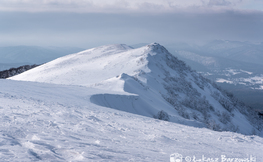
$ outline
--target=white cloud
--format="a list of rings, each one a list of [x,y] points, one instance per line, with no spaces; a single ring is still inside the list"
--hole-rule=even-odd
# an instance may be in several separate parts
[[[250,4],[257,3],[255,2],[259,0],[189,0],[185,1],[179,0],[0,0],[0,11],[27,11],[31,12],[52,11],[59,11],[82,12],[88,12],[86,13],[95,12],[100,12],[104,13],[111,12],[115,13],[124,12],[151,12],[155,13],[162,12],[176,12],[185,11],[190,12],[194,11],[221,10],[244,9],[244,5],[254,6]]]

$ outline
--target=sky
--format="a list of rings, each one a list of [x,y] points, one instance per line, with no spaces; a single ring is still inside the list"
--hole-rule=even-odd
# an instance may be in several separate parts
[[[36,0],[0,0],[0,46],[21,45],[52,46],[67,46],[87,48],[107,44],[111,44],[122,43],[131,45],[133,44],[157,42],[163,44],[171,44],[175,42],[179,42],[194,43],[198,44],[217,39],[241,41],[263,42],[263,0],[161,0]]]

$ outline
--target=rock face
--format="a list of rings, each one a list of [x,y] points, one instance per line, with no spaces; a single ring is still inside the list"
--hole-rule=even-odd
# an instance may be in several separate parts
[[[39,65],[35,65],[35,64],[33,65],[24,65],[17,68],[11,68],[8,70],[0,71],[0,77],[1,79],[5,79],[11,77],[22,73],[33,68],[37,67]]]
[[[91,49],[62,57],[47,63],[21,74],[10,78],[10,79],[15,80],[32,81],[56,84],[75,85],[95,88],[105,90],[104,94],[97,94],[90,97],[91,102],[104,107],[112,108],[132,113],[183,124],[198,127],[207,127],[214,130],[223,131],[234,131],[246,134],[259,133],[262,129],[262,120],[258,117],[257,113],[235,99],[233,95],[222,90],[214,84],[197,73],[184,63],[169,53],[164,47],[157,43],[154,43],[143,47],[134,49],[124,44],[103,46]],[[110,93],[105,92],[110,91]]]

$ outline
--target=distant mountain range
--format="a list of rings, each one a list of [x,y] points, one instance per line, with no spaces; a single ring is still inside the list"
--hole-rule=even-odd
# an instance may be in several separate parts
[[[68,54],[75,53],[83,50],[82,48],[70,47],[48,47],[28,46],[8,46],[6,47],[0,47],[0,70],[6,70],[10,68],[12,68],[24,65],[43,64],[59,57],[64,56]]]

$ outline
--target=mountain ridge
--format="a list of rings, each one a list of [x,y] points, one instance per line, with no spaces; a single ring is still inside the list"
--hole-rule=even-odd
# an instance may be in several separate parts
[[[90,98],[91,102],[101,106],[111,108],[145,116],[165,119],[174,122],[199,127],[207,127],[214,130],[221,131],[236,131],[244,134],[261,133],[262,129],[262,122],[252,110],[240,103],[228,93],[224,92],[214,84],[195,72],[191,68],[168,52],[166,48],[157,43],[153,43],[140,48],[134,49],[126,45],[110,45],[89,49],[78,53],[65,56],[57,59],[16,76],[9,78],[13,80],[34,81],[39,82],[61,84],[83,86],[113,91],[113,94],[99,94],[95,95]],[[114,91],[118,92],[117,96]]]

